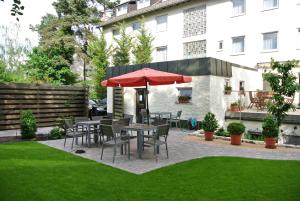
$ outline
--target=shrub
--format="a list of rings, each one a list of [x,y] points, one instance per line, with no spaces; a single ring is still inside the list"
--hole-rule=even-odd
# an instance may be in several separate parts
[[[222,127],[223,128],[218,129],[215,134],[218,136],[222,136],[229,137],[230,136],[228,132]]]
[[[203,121],[202,122],[202,126],[203,130],[209,132],[213,132],[217,130],[218,126],[219,126],[214,114],[210,112],[206,114]]]
[[[239,106],[238,102],[235,102],[231,103],[231,105],[232,107],[237,106]]]
[[[25,110],[27,111],[23,111],[22,110],[20,119],[21,123],[21,134],[23,139],[31,139],[35,137],[35,134],[37,130],[36,119],[34,115],[31,110]]]
[[[277,137],[279,133],[278,123],[277,122],[273,116],[269,114],[269,115],[266,116],[263,121],[262,128],[263,129],[262,133],[264,137]]]
[[[225,91],[231,91],[232,89],[232,87],[227,85],[224,86]]]
[[[56,127],[54,128],[50,131],[49,138],[50,139],[54,140],[59,139],[62,137],[62,133],[60,129],[61,128]]]
[[[229,124],[227,128],[227,131],[232,135],[240,135],[245,132],[245,126],[241,123],[235,122],[233,122]]]

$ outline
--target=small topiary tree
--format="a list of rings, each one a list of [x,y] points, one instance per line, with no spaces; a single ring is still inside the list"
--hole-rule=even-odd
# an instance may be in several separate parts
[[[232,135],[240,135],[244,133],[245,131],[245,126],[241,123],[237,122],[233,122],[229,124],[227,128],[227,131]]]
[[[21,119],[20,117],[21,125],[21,134],[23,139],[30,139],[35,138],[35,135],[37,130],[36,119],[34,115],[31,110],[21,111]]]
[[[62,136],[62,130],[61,132],[60,128],[56,127],[52,129],[49,134],[49,139],[53,140],[60,139]]]
[[[297,89],[300,89],[300,85],[296,83],[296,76],[293,75],[292,70],[295,67],[296,63],[295,61],[289,61],[285,63],[276,62],[272,59],[271,63],[271,67],[274,72],[268,72],[263,75],[264,79],[270,83],[270,87],[275,93],[272,99],[268,105],[268,112],[271,113],[276,120],[278,128],[281,125],[289,110],[294,108],[294,105],[285,101],[285,96],[290,97],[294,96]]]
[[[264,118],[262,126],[262,133],[264,137],[277,137],[279,133],[279,130],[278,125],[275,118],[271,115],[269,114]]]
[[[211,132],[215,132],[219,126],[218,123],[218,122],[214,114],[210,112],[208,112],[205,116],[203,121],[202,122],[202,127],[204,131]]]

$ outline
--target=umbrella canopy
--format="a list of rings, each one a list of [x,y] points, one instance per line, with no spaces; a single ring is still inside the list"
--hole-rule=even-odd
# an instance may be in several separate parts
[[[147,91],[148,91],[148,85],[165,85],[177,83],[178,84],[183,83],[187,83],[192,81],[192,77],[188,76],[160,71],[148,68],[144,68],[140,70],[139,70],[119,76],[111,78],[102,82],[101,81],[101,85],[107,87],[134,87],[145,86]],[[146,96],[146,100],[147,122],[149,126],[149,112],[148,93]]]
[[[148,68],[143,68],[143,69],[128,73],[120,76],[114,77],[111,78],[102,82],[101,83],[102,86],[111,87],[134,87],[152,85],[165,85],[177,83],[178,84],[183,83],[187,83],[192,81],[192,77],[188,76],[160,71]]]

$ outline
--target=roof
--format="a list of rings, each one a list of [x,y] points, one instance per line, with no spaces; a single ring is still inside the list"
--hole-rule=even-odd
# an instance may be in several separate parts
[[[136,17],[144,14],[153,12],[159,10],[174,6],[193,1],[191,0],[167,0],[169,1],[160,2],[144,8],[129,12],[129,13],[114,17],[104,22],[100,23],[100,26],[104,27],[105,26],[111,25],[120,21],[126,20],[127,19]]]
[[[162,71],[190,76],[201,76],[212,75],[226,77],[232,77],[232,67],[241,68],[245,70],[256,71],[258,70],[256,69],[240,65],[225,61],[210,57],[206,57],[204,58],[200,58],[188,59],[168,61],[143,64],[138,64],[123,66],[116,66],[107,68],[106,79],[117,76],[132,72],[144,68],[149,68]]]

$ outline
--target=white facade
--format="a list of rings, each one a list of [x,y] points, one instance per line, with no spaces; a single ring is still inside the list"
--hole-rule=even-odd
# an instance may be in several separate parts
[[[197,57],[211,57],[254,68],[260,63],[270,62],[271,58],[280,61],[295,60],[300,60],[300,20],[300,0],[214,0],[200,1],[196,0],[189,3],[182,4],[158,11],[145,15],[145,26],[152,34],[155,38],[153,44],[154,48],[153,55],[153,62],[160,61],[164,58],[169,61]],[[224,88],[225,78],[213,76],[202,76],[198,77],[193,77],[193,83],[187,85],[193,87],[193,97],[192,104],[188,105],[184,105],[176,104],[174,98],[176,98],[178,91],[175,86],[150,87],[150,104],[152,111],[158,111],[162,110],[175,112],[182,108],[183,112],[183,119],[194,116],[201,120],[203,114],[209,110],[218,114],[219,119],[224,117],[224,113],[229,104],[233,101],[231,97],[224,96]],[[240,81],[245,81],[246,90],[255,90],[263,88],[261,69],[259,72],[246,70],[233,67],[233,75],[230,81],[232,84],[233,90],[238,87]],[[135,89],[125,88],[125,94],[126,110],[134,111],[135,106],[126,101],[133,98],[130,94]],[[109,44],[113,44],[112,24],[104,27],[105,37]],[[130,19],[126,21],[128,24],[127,33],[134,35],[138,32],[132,30],[132,23],[138,19]],[[185,21],[187,17],[192,27],[202,26],[194,35],[193,30],[186,30],[188,26]],[[167,20],[163,27],[157,20],[162,16],[166,16]],[[156,103],[155,99],[165,100],[166,103],[161,102],[159,107]],[[295,68],[295,74],[298,78],[300,72],[300,68]],[[295,98],[295,103],[299,104],[299,93]],[[168,98],[165,99],[159,98],[167,92]],[[167,49],[165,58],[163,55],[162,47]],[[112,91],[108,90],[108,96],[110,96]],[[202,93],[207,93],[205,98]],[[207,88],[202,89],[203,85]],[[109,112],[113,110],[108,108]]]

